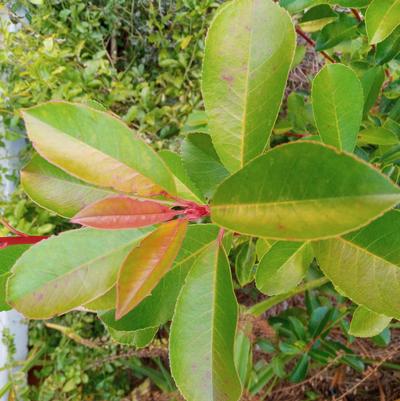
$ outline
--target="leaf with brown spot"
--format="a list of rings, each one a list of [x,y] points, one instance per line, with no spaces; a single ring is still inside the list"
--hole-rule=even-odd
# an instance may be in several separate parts
[[[178,253],[185,235],[187,227],[187,220],[179,219],[164,224],[142,241],[140,246],[132,250],[125,260],[120,269],[117,284],[117,296],[116,319],[120,319],[142,301],[146,296],[150,295],[152,291],[158,283],[171,267]]]

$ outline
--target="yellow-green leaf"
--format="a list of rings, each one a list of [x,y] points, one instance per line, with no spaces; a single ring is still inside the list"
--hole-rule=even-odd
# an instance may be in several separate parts
[[[270,0],[235,0],[221,7],[211,26],[207,36],[203,72],[202,88],[211,134],[215,148],[223,164],[232,172],[239,169],[252,159],[262,153],[266,147],[280,107],[286,82],[295,51],[295,34],[292,22],[286,11]]]
[[[354,156],[316,142],[297,141],[290,144],[282,145],[267,152],[224,181],[217,190],[211,205],[211,216],[213,221],[221,226],[230,230],[253,236],[300,241],[304,240],[333,237],[356,229],[366,224],[394,206],[400,201],[400,189],[376,169]]]
[[[339,291],[356,303],[365,307],[376,313],[400,319],[400,212],[394,210],[387,213],[364,228],[340,238],[334,238],[324,241],[320,241],[313,244],[316,257],[322,270]]]
[[[278,241],[264,254],[259,264],[256,275],[256,284],[258,289],[265,294],[270,295],[276,295],[288,292],[298,285],[302,281],[313,258],[312,250],[309,243]]]
[[[179,389],[187,401],[235,401],[239,399],[241,392],[241,386],[234,362],[234,344],[237,321],[237,302],[234,294],[229,264],[223,248],[219,248],[218,243],[214,241],[202,254],[197,260],[187,277],[178,299],[171,329],[170,342],[170,357],[172,374]]]
[[[25,252],[12,269],[13,274],[8,281],[7,294],[7,302],[27,317],[35,319],[46,319],[69,311],[93,300],[110,290],[115,284],[119,267],[133,247],[137,246],[143,238],[153,231],[154,227],[140,228],[142,229],[113,231],[86,229],[69,231],[41,242]]]
[[[349,333],[350,334],[357,337],[372,337],[380,334],[389,324],[392,318],[384,315],[375,313],[364,307],[360,306],[355,310],[352,318]]]
[[[364,102],[363,89],[360,81],[355,73],[348,67],[342,64],[328,64],[314,78],[312,89],[312,94],[313,110],[316,124],[321,138],[324,143],[334,146],[341,150],[352,152],[355,147],[363,113]]]
[[[144,196],[157,194],[164,190],[175,195],[175,185],[172,175],[167,167],[154,150],[143,141],[135,137],[134,133],[120,120],[113,115],[82,105],[58,101],[47,103],[27,109],[22,112],[29,137],[38,153],[48,161],[74,176],[92,184],[128,193],[132,193]]]
[[[96,201],[116,193],[105,189],[97,188],[66,173],[39,156],[35,155],[28,165],[21,171],[21,182],[24,190],[32,200],[42,207],[52,211],[64,217],[70,218],[87,206]]]
[[[400,0],[373,0],[367,10],[365,18],[366,22],[366,28],[370,44],[376,44],[381,42],[389,36],[400,23]]]

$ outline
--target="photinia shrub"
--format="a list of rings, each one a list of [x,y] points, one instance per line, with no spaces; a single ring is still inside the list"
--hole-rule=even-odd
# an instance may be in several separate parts
[[[95,106],[55,101],[22,110],[28,136],[37,153],[20,174],[25,192],[38,204],[84,227],[49,238],[30,237],[16,231],[17,236],[4,238],[0,264],[1,308],[13,307],[31,319],[47,319],[78,308],[96,311],[115,339],[142,347],[151,341],[160,326],[172,320],[170,335],[170,358],[172,374],[182,395],[189,401],[238,400],[243,387],[236,371],[234,353],[238,311],[234,287],[254,282],[261,293],[282,298],[332,281],[337,290],[358,305],[349,330],[356,336],[378,335],[393,318],[400,319],[400,213],[396,208],[400,200],[398,160],[400,128],[396,88],[379,112],[374,107],[384,79],[383,66],[400,53],[400,4],[396,1],[364,0],[323,2],[282,0],[279,5],[270,0],[235,0],[220,7],[206,39],[202,81],[202,89],[207,119],[205,128],[187,134],[179,154],[166,150],[157,153],[114,115]],[[322,54],[327,63],[313,79],[310,100],[292,92],[284,108],[282,103],[289,73],[302,49],[296,45],[296,31]],[[273,297],[242,312],[259,316],[275,302]],[[292,375],[294,380],[308,363],[311,350],[304,350]],[[346,52],[344,43],[358,36],[358,52]],[[318,263],[317,278],[298,286]],[[306,116],[311,99],[313,119]],[[236,282],[232,280],[231,261],[235,267]],[[296,16],[296,29],[288,11]]]

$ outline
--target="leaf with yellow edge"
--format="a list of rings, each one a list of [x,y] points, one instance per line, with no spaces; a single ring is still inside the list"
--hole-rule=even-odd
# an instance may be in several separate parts
[[[385,176],[372,166],[350,154],[338,151],[333,148],[316,142],[297,141],[290,144],[278,146],[252,161],[239,171],[227,179],[218,187],[211,204],[211,217],[214,222],[227,229],[249,235],[269,238],[299,241],[332,237],[349,232],[367,224],[400,202],[400,189]]]
[[[288,13],[272,0],[234,0],[221,7],[210,27],[206,41],[203,69],[202,89],[211,135],[216,151],[226,168],[233,173],[252,159],[262,153],[266,147],[278,114],[296,46],[294,26]]]
[[[64,217],[71,217],[90,204],[98,200],[116,193],[106,189],[95,187],[68,174],[36,154],[21,172],[21,183],[24,190],[32,200],[42,207],[52,211]]]
[[[117,282],[117,296],[116,319],[123,317],[146,297],[151,294],[152,290],[156,287],[158,283],[171,267],[178,253],[185,235],[187,227],[187,220],[181,219],[177,219],[162,225],[154,232],[142,241],[139,247],[133,249],[131,253],[126,258],[120,269]]]
[[[86,106],[72,103],[58,101],[43,104],[22,111],[28,135],[38,153],[48,161],[74,176],[95,185],[142,196],[148,196],[158,194],[164,190],[175,195],[176,190],[174,180],[169,170],[163,161],[153,149],[143,141],[135,136],[133,131],[115,116]]]

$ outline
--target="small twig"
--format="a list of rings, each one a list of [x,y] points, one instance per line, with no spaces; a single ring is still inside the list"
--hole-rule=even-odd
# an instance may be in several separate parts
[[[287,132],[278,134],[279,135],[289,136],[297,138],[303,138],[309,136],[311,136],[311,134],[302,134],[290,132]]]
[[[351,10],[354,15],[359,22],[362,22],[363,20],[362,16],[361,15],[357,9],[353,8],[351,8]]]
[[[345,399],[348,395],[354,392],[357,388],[374,375],[385,362],[389,360],[399,351],[400,347],[398,345],[395,349],[388,353],[389,354],[385,357],[374,366],[366,376],[357,383],[354,385],[344,393],[338,398],[334,401],[341,401]]]
[[[315,42],[315,41],[308,37],[305,33],[301,28],[297,26],[296,28],[296,32],[310,45],[315,48],[316,43]],[[329,55],[324,51],[320,51],[321,55],[326,59],[332,63],[336,63],[336,61]]]
[[[12,233],[18,236],[19,237],[29,237],[29,235],[18,230],[13,227],[4,217],[0,217],[0,223],[4,226]]]

